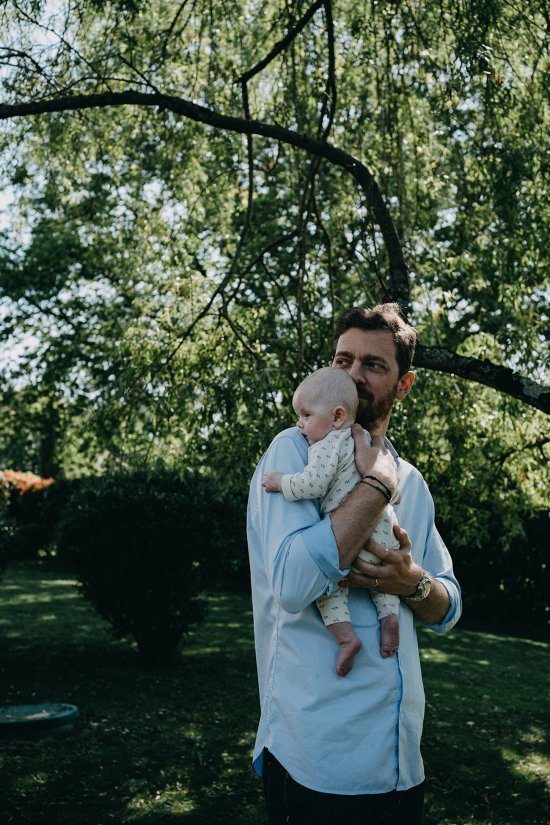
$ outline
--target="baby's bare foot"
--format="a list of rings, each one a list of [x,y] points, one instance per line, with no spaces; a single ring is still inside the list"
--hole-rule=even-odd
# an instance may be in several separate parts
[[[362,643],[355,633],[351,622],[345,621],[327,625],[328,629],[338,644],[340,649],[335,671],[340,676],[346,676],[352,669],[355,657],[362,647]]]
[[[381,619],[381,637],[380,650],[383,658],[387,658],[393,656],[397,653],[399,645],[399,620],[397,615],[391,614]]]
[[[352,638],[347,641],[339,641],[340,650],[336,666],[336,672],[339,676],[344,677],[352,670],[355,657],[362,647],[362,644],[359,638],[354,633]]]

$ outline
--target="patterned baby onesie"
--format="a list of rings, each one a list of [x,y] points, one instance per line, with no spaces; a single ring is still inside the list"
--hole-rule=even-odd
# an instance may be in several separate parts
[[[301,473],[282,475],[282,491],[286,499],[290,501],[319,498],[321,511],[324,515],[336,508],[361,480],[354,461],[354,443],[350,428],[330,432],[325,438],[309,447],[307,467]],[[345,621],[351,621],[348,605],[348,589],[339,587],[333,594],[318,598],[317,605],[326,626]],[[397,523],[393,507],[387,504],[372,534],[373,539],[389,549],[399,549],[399,543],[393,534],[393,525]],[[369,590],[380,620],[391,614],[399,615],[400,597]],[[368,562],[379,564],[380,560],[370,552],[361,549],[359,557]],[[367,444],[372,444],[368,431],[363,431]]]

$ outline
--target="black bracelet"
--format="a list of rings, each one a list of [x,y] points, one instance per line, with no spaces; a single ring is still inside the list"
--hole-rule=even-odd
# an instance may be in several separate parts
[[[388,504],[390,503],[391,499],[391,495],[386,490],[378,486],[363,478],[360,483],[364,483],[369,486],[378,491],[385,499]]]
[[[374,481],[382,487],[383,487],[387,496],[389,496],[390,501],[393,496],[393,491],[389,488],[379,479],[378,478],[371,475],[367,475],[361,480],[370,479]]]

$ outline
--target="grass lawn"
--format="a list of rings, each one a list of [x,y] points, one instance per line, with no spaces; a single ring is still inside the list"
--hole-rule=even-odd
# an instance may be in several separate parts
[[[4,825],[97,825],[132,823],[159,825],[235,823],[265,825],[260,786],[249,769],[258,711],[250,606],[247,596],[213,595],[208,620],[190,639],[172,666],[161,669],[145,669],[130,646],[112,640],[106,627],[77,592],[71,579],[33,566],[12,567],[0,583],[0,671],[2,704],[69,702],[78,705],[83,715],[73,732],[55,737],[0,740],[0,822]],[[426,825],[473,823],[477,825],[541,825],[550,821],[550,759],[545,734],[550,729],[548,689],[550,668],[547,645],[540,642],[458,630],[444,639],[428,632],[421,632],[422,662],[428,701],[423,750],[428,780]]]

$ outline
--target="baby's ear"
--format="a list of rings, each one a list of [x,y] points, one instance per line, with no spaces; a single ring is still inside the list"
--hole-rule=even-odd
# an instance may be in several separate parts
[[[334,421],[333,425],[335,429],[340,429],[345,422],[347,418],[347,414],[345,408],[342,406],[336,406],[333,411]]]

